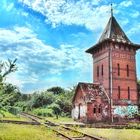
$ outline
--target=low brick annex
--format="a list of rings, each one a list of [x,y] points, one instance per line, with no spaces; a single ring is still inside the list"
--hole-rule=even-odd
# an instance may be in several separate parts
[[[73,105],[72,115],[73,119],[82,121],[83,122],[92,122],[97,120],[99,121],[108,119],[109,113],[109,104],[110,100],[108,95],[105,91],[103,87],[103,86],[98,83],[79,83],[76,89],[76,91],[73,100]]]

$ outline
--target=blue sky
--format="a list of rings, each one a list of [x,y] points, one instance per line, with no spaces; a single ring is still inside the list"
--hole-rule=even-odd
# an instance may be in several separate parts
[[[95,44],[98,40],[110,16],[110,0],[0,0],[0,53],[1,51],[0,59],[3,60],[17,58],[18,71],[8,76],[6,81],[15,84],[20,88],[22,92],[28,93],[37,90],[43,90],[53,86],[61,86],[65,88],[68,88],[76,84],[80,81],[92,82],[92,59],[90,55],[85,53],[85,50]],[[114,0],[114,14],[117,20],[132,42],[140,44],[140,0]],[[137,75],[140,79],[140,51],[137,51],[136,59],[137,61]]]

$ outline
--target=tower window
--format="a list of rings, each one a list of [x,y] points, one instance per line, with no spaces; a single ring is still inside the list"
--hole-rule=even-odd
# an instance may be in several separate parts
[[[120,76],[120,64],[117,64],[118,70],[118,76]]]
[[[118,86],[118,99],[120,99],[120,97],[121,91],[120,86]]]
[[[128,87],[128,100],[130,100],[130,87]]]
[[[97,66],[97,77],[99,77],[99,66]]]
[[[101,73],[103,77],[104,74],[104,68],[102,63],[102,70]]]
[[[127,77],[129,77],[129,65],[127,65]]]

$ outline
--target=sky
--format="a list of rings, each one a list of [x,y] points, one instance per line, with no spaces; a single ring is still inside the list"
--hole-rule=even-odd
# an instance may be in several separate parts
[[[53,86],[60,86],[64,88],[69,88],[75,85],[79,82],[92,82],[92,58],[89,54],[85,53],[85,50],[96,44],[110,17],[110,0],[0,0],[0,60],[4,61],[8,59],[14,60],[17,57],[17,63],[18,71],[9,75],[5,81],[16,85],[24,93],[30,93],[37,90],[44,90]],[[140,44],[140,0],[114,0],[113,3],[114,15],[121,26],[131,41],[134,43]],[[137,51],[136,57],[137,73],[138,78],[140,78],[140,51]]]

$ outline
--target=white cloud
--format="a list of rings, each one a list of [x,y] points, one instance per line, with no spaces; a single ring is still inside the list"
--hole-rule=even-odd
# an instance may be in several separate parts
[[[8,75],[8,77],[6,79],[7,84],[8,83],[12,83],[12,84],[17,86],[18,88],[22,89],[23,88],[23,84],[24,84],[22,80],[20,80],[16,74],[12,74]]]
[[[136,25],[132,25],[134,26],[130,29],[128,29],[130,30],[126,33],[132,36],[133,35],[137,33],[139,33],[140,29],[140,24],[138,23],[134,24]]]
[[[5,59],[9,58],[12,59],[16,58],[18,59],[17,64],[19,69],[18,70],[15,74],[15,78],[14,76],[10,77],[8,77],[8,81],[12,82],[12,78],[14,83],[23,88],[25,84],[30,83],[38,83],[40,79],[44,78],[49,76],[51,79],[51,75],[60,75],[64,72],[69,71],[79,71],[79,75],[83,75],[83,73],[85,73],[89,71],[90,63],[89,58],[90,60],[90,56],[85,55],[85,48],[79,48],[73,45],[67,44],[61,44],[59,48],[55,48],[52,46],[47,45],[42,42],[32,30],[26,27],[15,27],[12,29],[0,29],[0,48],[1,54],[0,59]],[[4,48],[3,46],[4,43]]]
[[[140,12],[139,11],[135,11],[131,13],[130,12],[131,17],[136,18],[139,16],[140,16]]]
[[[126,7],[132,6],[133,4],[131,0],[127,0],[122,2],[121,1],[120,5]]]
[[[109,10],[110,12],[110,5],[105,5],[99,6],[99,4],[101,0],[86,1],[86,0],[71,1],[61,0],[46,0],[48,1],[40,0],[36,0],[32,1],[26,0],[20,0],[20,2],[22,1],[23,3],[27,5],[34,10],[41,13],[42,14],[46,17],[46,21],[47,23],[51,23],[53,27],[55,27],[60,24],[71,25],[77,25],[84,26],[88,29],[92,30],[104,27],[104,23],[106,22],[108,15]],[[98,23],[100,24],[97,24]]]

